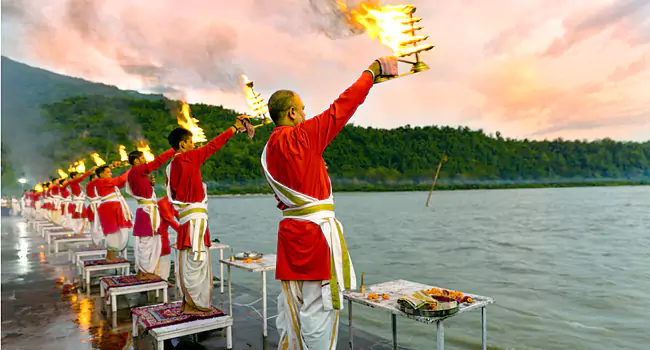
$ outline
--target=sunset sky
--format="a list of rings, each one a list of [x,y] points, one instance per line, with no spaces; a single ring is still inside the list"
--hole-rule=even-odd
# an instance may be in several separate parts
[[[434,49],[422,55],[431,70],[375,86],[351,122],[358,125],[389,128],[405,125],[461,125],[490,132],[500,131],[505,137],[539,139],[594,139],[608,137],[618,140],[650,140],[650,0],[471,0],[437,1],[411,0]],[[366,35],[349,35],[333,10],[334,0],[192,0],[20,1],[2,0],[2,55],[52,71],[140,91],[165,91],[167,96],[248,111],[237,81],[242,72],[255,82],[256,89],[266,97],[278,89],[291,89],[301,94],[309,116],[321,112],[377,57],[391,54],[389,49]]]

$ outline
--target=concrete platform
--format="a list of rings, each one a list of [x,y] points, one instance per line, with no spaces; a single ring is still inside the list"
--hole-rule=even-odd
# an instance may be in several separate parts
[[[31,231],[22,219],[2,217],[1,288],[1,344],[3,348],[29,350],[62,349],[154,349],[154,340],[150,337],[135,338],[135,345],[131,336],[131,322],[129,306],[157,304],[163,301],[150,294],[121,296],[116,300],[119,305],[115,318],[100,311],[102,303],[98,285],[93,285],[89,296],[85,296],[80,290],[69,292],[63,281],[75,282],[76,270],[69,262],[67,254],[48,255],[41,235]],[[277,349],[279,337],[274,319],[269,321],[269,337],[264,343],[261,332],[262,322],[258,315],[250,308],[233,306],[233,349]],[[165,349],[225,349],[224,331],[215,331],[192,337],[165,341]],[[354,329],[354,349],[382,350],[391,348],[388,340]],[[341,321],[337,350],[348,350],[347,325]],[[226,311],[228,306],[220,299],[219,286],[214,286],[213,303]],[[236,291],[259,296],[259,291],[251,289],[244,285],[236,285]],[[275,303],[269,302],[269,315],[276,315]],[[175,288],[170,288],[170,300],[176,300]],[[222,298],[227,300],[227,294]]]

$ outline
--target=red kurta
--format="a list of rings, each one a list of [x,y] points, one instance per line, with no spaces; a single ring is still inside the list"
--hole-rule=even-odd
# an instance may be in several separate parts
[[[234,132],[232,128],[228,128],[225,132],[216,137],[203,147],[177,154],[171,163],[170,175],[168,180],[170,185],[172,198],[178,201],[189,203],[190,202],[201,202],[206,194],[203,188],[201,170],[201,166],[205,161],[209,157],[220,149],[233,136]],[[189,233],[189,229],[190,221],[180,227],[177,241],[180,249],[191,248],[191,241]],[[204,237],[204,242],[207,248],[211,246],[210,239],[210,232],[208,228]]]
[[[371,73],[364,72],[357,81],[334,101],[330,108],[319,115],[303,122],[295,127],[281,126],[274,129],[267,144],[267,163],[269,172],[277,181],[290,188],[306,195],[322,200],[328,198],[330,193],[329,177],[322,155],[328,145],[343,128],[359,106],[363,103],[373,84]],[[330,256],[329,247],[320,227],[310,221],[293,219],[282,219],[279,226],[276,271],[276,280],[330,280]],[[285,205],[279,201],[278,208],[284,209]]]
[[[89,181],[86,185],[86,193],[88,200],[89,200],[96,197],[95,187],[96,179],[95,180]],[[94,212],[93,208],[91,204],[87,204],[85,210],[84,217],[88,219],[89,222],[94,222]]]
[[[129,186],[134,195],[145,198],[151,198],[153,194],[153,187],[149,180],[148,175],[159,168],[168,160],[175,155],[175,150],[172,148],[161,154],[151,162],[144,164],[132,167],[127,178]],[[135,215],[135,222],[133,228],[133,236],[153,236],[153,231],[149,215],[142,208],[137,208]]]
[[[169,226],[178,233],[180,231],[180,227],[175,219],[178,218],[178,214],[169,200],[167,195],[158,201],[158,206],[161,218],[161,223],[159,228],[158,233],[161,237],[162,245],[161,256],[168,255],[171,253],[170,240],[169,242],[168,232]]]
[[[60,187],[60,192],[61,196],[65,199],[70,198],[70,193],[67,187],[68,185],[67,181],[66,184],[64,186]],[[62,202],[61,207],[61,214],[63,215],[66,209],[66,206],[68,206],[68,204]]]
[[[81,196],[81,191],[80,182],[89,176],[93,171],[88,171],[80,177],[76,179],[71,180],[67,183],[73,196]],[[82,218],[83,210],[81,214],[76,212],[76,204],[73,202],[68,205],[68,211],[71,215],[73,219],[78,219]]]
[[[57,185],[52,185],[50,188],[52,198],[59,196],[59,191],[60,187]],[[52,211],[56,211],[56,204],[54,203],[52,203],[52,207],[51,209]],[[53,199],[57,201],[60,199]]]
[[[104,235],[112,234],[118,231],[122,228],[131,228],[132,224],[131,221],[125,219],[121,205],[119,202],[102,202],[98,208],[100,222]],[[95,191],[98,197],[104,197],[116,192],[115,191],[115,187],[122,188],[125,186],[129,171],[116,178],[100,178],[94,181]]]

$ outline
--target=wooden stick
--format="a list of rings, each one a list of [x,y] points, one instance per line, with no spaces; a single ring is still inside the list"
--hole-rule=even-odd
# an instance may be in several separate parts
[[[443,152],[441,159],[438,165],[436,173],[434,178],[433,183],[428,196],[426,203],[426,207],[428,207],[431,196],[438,178],[441,167],[445,157],[445,152]]]

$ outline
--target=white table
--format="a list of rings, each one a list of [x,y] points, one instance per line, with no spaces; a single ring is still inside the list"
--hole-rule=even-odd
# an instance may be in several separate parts
[[[108,249],[101,247],[87,247],[89,248],[76,249],[72,249],[68,251],[69,260],[75,265],[78,263],[79,259],[83,257],[96,256],[99,258],[105,258]]]
[[[156,342],[156,349],[160,350],[164,350],[164,341],[166,340],[207,331],[226,328],[226,335],[227,349],[232,349],[232,331],[233,319],[231,315],[222,316],[196,320],[181,323],[173,325],[154,328],[148,331],[152,336]],[[146,326],[139,317],[132,313],[132,337],[138,337],[138,325]]]
[[[121,295],[144,292],[151,291],[156,291],[156,299],[159,295],[161,289],[163,293],[163,302],[168,303],[168,283],[164,280],[162,281],[154,282],[128,286],[114,286],[107,290],[108,300],[106,303],[111,305],[111,310],[113,313],[117,312],[117,296]],[[105,293],[106,284],[103,278],[100,281],[100,295],[103,299],[106,295]]]
[[[48,245],[52,244],[52,239],[58,237],[63,237],[67,236],[70,237],[75,234],[73,230],[54,231],[56,230],[47,230],[46,232],[45,230],[46,241]]]
[[[61,226],[56,225],[52,224],[47,225],[43,226],[40,229],[41,236],[44,238],[46,237],[46,231],[54,230],[64,228]]]
[[[84,260],[78,260],[81,267],[82,273],[84,277],[83,281],[84,283],[84,287],[88,295],[90,288],[90,273],[93,272],[108,270],[121,269],[122,271],[122,275],[129,275],[130,263],[128,262],[124,262],[111,264],[101,265],[88,266],[84,266]]]
[[[78,244],[83,243],[92,244],[92,238],[89,236],[74,236],[72,237],[64,237],[59,239],[55,239],[53,243],[54,243],[55,249],[55,253],[59,253],[60,244],[71,244],[69,243]]]
[[[255,262],[247,263],[242,260],[229,261],[231,259],[221,259],[220,261],[228,266],[228,282],[229,304],[229,314],[232,315],[232,296],[231,273],[231,267],[241,268],[250,272],[261,272],[262,280],[262,290],[263,316],[262,314],[263,322],[263,336],[266,338],[268,334],[267,329],[267,293],[266,272],[275,270],[276,266],[277,254],[264,254],[259,263]]]
[[[459,304],[459,309],[457,313],[448,316],[440,317],[425,317],[409,315],[401,311],[397,304],[398,297],[408,294],[412,294],[420,290],[425,290],[433,288],[444,289],[439,287],[403,280],[397,280],[371,285],[366,287],[366,293],[360,293],[356,291],[350,292],[344,292],[344,299],[348,299],[349,329],[349,343],[350,349],[353,349],[352,306],[353,302],[373,308],[382,309],[391,313],[393,340],[393,349],[397,349],[396,315],[414,320],[422,323],[431,324],[435,323],[437,327],[437,350],[444,350],[444,328],[443,321],[447,318],[456,316],[471,310],[481,310],[482,318],[482,349],[487,350],[486,325],[486,306],[495,302],[493,298],[466,293],[462,291],[464,295],[470,296],[473,300],[472,304],[465,303]],[[366,299],[369,293],[387,294],[391,297],[387,300],[381,299],[377,302]]]
[[[177,248],[175,242],[171,247],[173,248],[174,252],[175,265],[175,269],[174,274],[175,274],[176,286],[179,296],[182,296],[182,290],[180,286],[178,259],[179,252]],[[209,248],[210,251],[214,250],[219,249],[220,259],[223,259],[223,250],[229,248],[229,245],[217,243],[213,243]],[[225,293],[224,292],[223,277],[224,273],[223,269],[223,265],[224,264],[220,263],[220,285],[221,294]],[[210,255],[210,256],[212,260],[212,255]]]
[[[43,225],[48,223],[50,222],[44,219],[42,220],[28,220],[28,222],[31,226],[33,229],[38,230],[38,226],[41,225]]]

